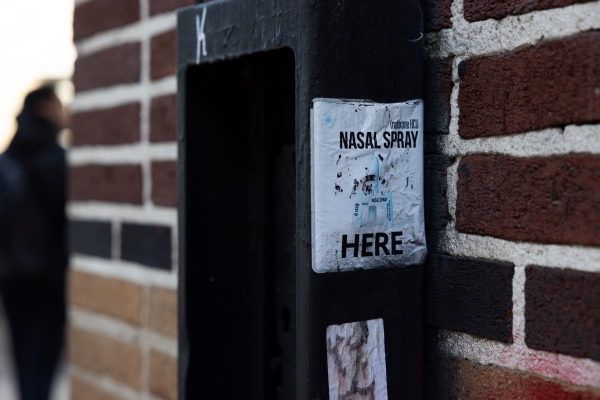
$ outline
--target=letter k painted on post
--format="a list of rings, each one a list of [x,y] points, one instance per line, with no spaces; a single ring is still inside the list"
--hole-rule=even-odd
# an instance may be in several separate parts
[[[206,16],[206,8],[203,8],[203,11],[201,21],[200,20],[200,16],[196,14],[196,19],[197,41],[197,52],[196,63],[199,64],[201,51],[202,51],[202,56],[207,56],[206,45],[206,37],[204,31],[204,27]]]

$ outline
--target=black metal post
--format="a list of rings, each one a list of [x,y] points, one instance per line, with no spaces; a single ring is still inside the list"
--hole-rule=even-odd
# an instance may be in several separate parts
[[[316,274],[311,267],[310,109],[313,98],[370,99],[379,103],[423,99],[423,18],[418,0],[266,1],[220,0],[179,10],[178,17],[179,265],[179,336],[179,399],[184,400],[203,398],[295,398],[285,389],[270,390],[268,386],[292,387],[282,377],[269,377],[268,370],[251,363],[290,363],[285,346],[265,330],[282,329],[279,310],[269,311],[270,302],[295,301],[295,309],[289,312],[295,350],[295,390],[297,399],[325,399],[329,397],[325,332],[328,325],[382,318],[384,322],[389,399],[418,399],[422,397],[423,287],[422,266],[406,266],[362,271]],[[270,170],[285,163],[285,147],[291,145],[295,150],[295,188],[295,262],[286,262],[295,268],[295,295],[269,297],[268,290],[287,290],[282,280],[271,282],[268,276],[282,263],[270,258],[269,235],[287,237],[278,227],[279,217],[269,217],[269,193],[276,192],[269,179]],[[286,113],[292,107],[292,143],[287,143]],[[290,79],[276,75],[292,65],[293,87],[286,86]],[[295,106],[287,104],[285,90],[293,90]],[[274,339],[282,349],[280,355],[268,348]],[[275,176],[294,176],[285,167]],[[250,380],[238,375],[248,367]],[[270,138],[278,138],[276,147],[269,147]],[[267,361],[254,353],[270,354]],[[262,314],[275,312],[273,321]],[[280,125],[269,124],[271,120],[280,118]],[[244,298],[253,307],[244,310]],[[243,356],[246,346],[256,346]],[[247,242],[259,243],[249,250]],[[277,100],[267,105],[269,96]],[[236,270],[244,262],[248,267]],[[251,325],[259,318],[259,327]],[[225,278],[227,284],[216,286]]]

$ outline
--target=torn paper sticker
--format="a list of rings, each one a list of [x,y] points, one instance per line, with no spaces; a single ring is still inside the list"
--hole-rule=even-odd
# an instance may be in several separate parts
[[[422,264],[426,255],[423,184],[423,102],[419,100],[390,104],[332,99],[314,99],[311,114],[312,249],[313,253],[312,266],[316,273]]]
[[[342,400],[346,399],[365,400],[388,400],[385,355],[383,319],[365,321],[347,323],[340,325],[331,325],[327,327],[326,337],[327,341],[327,353],[329,392],[329,400]]]

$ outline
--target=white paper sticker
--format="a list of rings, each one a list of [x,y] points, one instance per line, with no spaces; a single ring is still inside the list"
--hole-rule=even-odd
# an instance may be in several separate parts
[[[315,99],[311,110],[312,232],[313,270],[317,273],[423,264],[426,254],[423,188],[423,102],[419,100],[400,103],[385,104],[362,101],[350,101],[335,99]]]
[[[329,393],[330,400],[351,399],[388,400],[385,355],[383,319],[371,320],[328,326],[326,331]]]

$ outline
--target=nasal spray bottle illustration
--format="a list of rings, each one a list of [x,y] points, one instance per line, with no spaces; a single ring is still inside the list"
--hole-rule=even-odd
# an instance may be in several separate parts
[[[379,183],[380,179],[379,172],[379,159],[377,155],[373,154],[370,164],[366,169],[366,175],[362,185],[362,192],[355,197],[353,213],[353,224],[355,228],[387,224],[388,227],[393,227],[394,220],[393,213],[393,200],[391,191],[385,194],[379,192]]]

